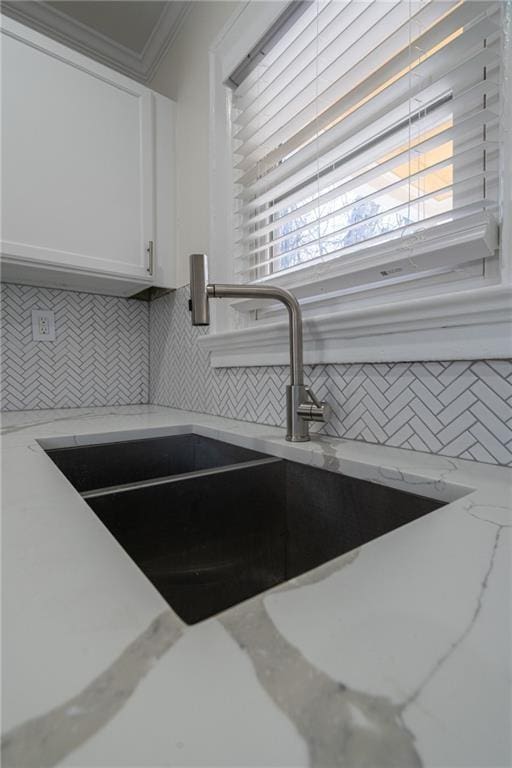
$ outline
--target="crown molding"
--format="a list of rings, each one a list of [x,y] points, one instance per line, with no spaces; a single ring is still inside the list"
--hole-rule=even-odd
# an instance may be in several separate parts
[[[31,28],[125,75],[146,84],[153,76],[162,58],[176,37],[190,9],[190,3],[180,0],[169,2],[163,10],[142,52],[138,53],[120,44],[108,37],[71,17],[42,0],[38,2],[28,0],[24,2],[2,2],[2,13]]]
[[[145,82],[149,82],[153,77],[162,59],[175,40],[184,23],[192,7],[192,2],[174,0],[165,6],[141,54],[142,64],[145,75]]]

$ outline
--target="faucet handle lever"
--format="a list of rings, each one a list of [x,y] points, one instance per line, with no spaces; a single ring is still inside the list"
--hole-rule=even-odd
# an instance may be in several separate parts
[[[322,402],[318,400],[312,389],[309,385],[305,385],[304,388],[307,394],[313,403],[317,408],[321,408],[323,404]]]
[[[310,386],[305,385],[303,388],[310,402],[300,402],[297,409],[297,413],[303,420],[308,421],[324,422],[327,421],[330,411],[329,405],[325,402],[319,401]]]

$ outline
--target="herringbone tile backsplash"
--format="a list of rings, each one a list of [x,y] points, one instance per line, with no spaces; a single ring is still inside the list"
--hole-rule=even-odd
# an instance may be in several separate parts
[[[272,425],[285,424],[284,393],[289,374],[286,366],[210,369],[207,353],[197,345],[197,338],[208,329],[192,328],[187,305],[189,292],[187,287],[148,304],[134,300],[14,285],[2,285],[2,373],[1,404],[3,410],[136,404],[148,402]],[[512,361],[457,361],[450,362],[322,365],[306,366],[306,376],[318,396],[329,401],[332,411],[329,423],[318,430],[330,435],[497,464],[512,465]],[[54,309],[56,325],[56,342],[32,341],[31,309]]]
[[[317,395],[331,404],[332,412],[329,423],[320,430],[330,435],[497,464],[512,465],[512,361],[456,361],[452,362],[321,365],[307,366],[305,372]],[[197,338],[208,329],[192,328],[187,305],[189,290],[185,288],[150,303],[150,402],[174,407],[274,425],[285,424],[284,389],[288,379],[288,368],[283,366],[218,369],[210,369],[207,353],[196,344]]]
[[[2,373],[1,404],[3,410],[136,404],[148,402],[148,352],[149,318],[148,305],[140,301],[81,293],[24,286],[1,284],[2,343]],[[33,342],[31,313],[32,309],[49,309],[55,312],[56,341],[52,342]]]

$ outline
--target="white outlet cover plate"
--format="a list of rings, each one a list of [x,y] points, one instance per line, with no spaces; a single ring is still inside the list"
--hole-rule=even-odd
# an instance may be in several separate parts
[[[55,341],[55,323],[54,312],[51,310],[32,310],[32,323],[33,341],[44,341],[48,342]]]

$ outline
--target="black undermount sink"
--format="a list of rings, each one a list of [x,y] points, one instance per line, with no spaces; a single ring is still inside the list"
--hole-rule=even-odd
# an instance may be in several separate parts
[[[190,625],[311,569],[438,508],[442,502],[313,467],[273,457],[208,438],[189,434],[50,450],[46,452],[87,501],[91,508],[182,619]]]

